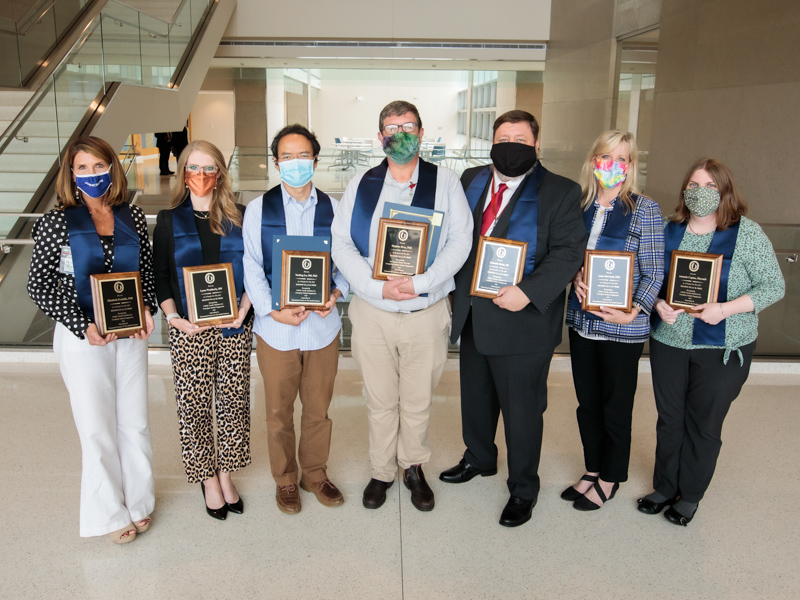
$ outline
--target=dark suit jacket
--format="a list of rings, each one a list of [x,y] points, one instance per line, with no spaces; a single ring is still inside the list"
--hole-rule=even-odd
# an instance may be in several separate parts
[[[482,216],[483,202],[479,202],[473,215],[475,223],[473,245],[467,261],[455,277],[456,288],[453,294],[453,324],[451,338],[453,342],[460,336],[471,308],[474,340],[479,352],[486,355],[502,355],[550,352],[560,343],[564,311],[565,289],[582,265],[587,236],[580,206],[581,190],[575,182],[546,170],[538,186],[538,210],[537,241],[534,272],[517,284],[532,302],[519,312],[512,312],[498,307],[489,299],[469,295],[476,256]],[[502,213],[491,235],[500,238],[506,237],[514,208],[525,181],[517,189],[509,204]],[[461,182],[465,190],[483,167],[467,169],[462,175]],[[491,177],[483,194],[484,199],[491,183]]]

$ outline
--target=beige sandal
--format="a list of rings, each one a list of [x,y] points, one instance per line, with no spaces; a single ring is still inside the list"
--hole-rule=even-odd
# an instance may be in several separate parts
[[[138,534],[143,533],[148,530],[151,524],[152,519],[148,516],[134,524],[134,526]]]
[[[116,544],[123,544],[131,542],[136,536],[136,527],[132,523],[121,529],[110,533],[109,534],[111,540]]]

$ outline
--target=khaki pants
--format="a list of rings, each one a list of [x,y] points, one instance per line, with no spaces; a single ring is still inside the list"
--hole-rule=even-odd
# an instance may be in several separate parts
[[[265,389],[268,448],[272,475],[278,485],[290,485],[299,481],[298,462],[306,481],[315,482],[325,479],[331,440],[332,422],[328,417],[338,365],[339,336],[323,349],[310,351],[291,350],[285,351],[276,350],[269,345],[257,334],[257,358]],[[297,454],[293,413],[298,391],[302,407],[300,440]]]
[[[355,295],[349,307],[349,315],[353,326],[352,341],[352,352],[364,380],[367,396],[370,454],[373,478],[387,482],[394,481],[398,465],[404,469],[414,464],[423,464],[429,460],[428,425],[433,391],[438,384],[446,362],[450,315],[446,298],[426,309],[411,313],[393,313],[377,309]]]

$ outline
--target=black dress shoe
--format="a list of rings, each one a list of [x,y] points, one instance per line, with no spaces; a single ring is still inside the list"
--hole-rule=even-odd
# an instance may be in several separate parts
[[[481,469],[467,462],[463,457],[457,465],[440,473],[439,478],[442,481],[448,483],[463,483],[469,481],[478,475],[485,477],[495,475],[497,471],[496,467],[492,469]]]
[[[573,503],[573,508],[580,511],[591,511],[599,509],[615,496],[616,492],[619,488],[619,482],[614,482],[610,495],[606,497],[599,482],[594,482],[593,487],[603,504],[599,505],[590,500],[583,494]]]
[[[537,500],[527,500],[517,497],[511,496],[502,512],[499,524],[506,527],[516,527],[521,525],[530,520],[533,508],[536,504]]]
[[[561,498],[567,501],[573,502],[579,498],[582,494],[576,490],[574,486],[570,486],[561,493]],[[581,480],[587,481],[593,483],[598,482],[598,476],[586,475],[586,474],[581,477]]]
[[[390,488],[395,481],[387,482],[371,478],[363,493],[363,504],[365,508],[372,509],[380,508],[384,503],[386,499],[386,490]]]
[[[232,503],[226,503],[228,511],[237,514],[243,514],[243,501],[240,495],[238,502]]]
[[[665,507],[673,504],[676,500],[676,498],[667,499],[665,502],[655,502],[644,497],[637,500],[637,509],[644,514],[654,515],[660,513]]]
[[[670,522],[677,525],[687,526],[689,522],[693,519],[694,512],[692,516],[686,517],[680,514],[674,507],[670,506],[664,513],[665,518]]]
[[[425,479],[421,465],[417,464],[410,467],[404,471],[403,480],[405,485],[411,492],[411,501],[414,507],[421,511],[431,511],[434,507],[435,503],[434,494]]]
[[[215,509],[210,508],[206,503],[206,510],[207,514],[213,518],[220,520],[225,520],[227,516],[228,510],[228,505],[224,504],[221,508]],[[205,504],[205,488],[203,483],[201,481],[201,489],[203,493],[204,501]]]

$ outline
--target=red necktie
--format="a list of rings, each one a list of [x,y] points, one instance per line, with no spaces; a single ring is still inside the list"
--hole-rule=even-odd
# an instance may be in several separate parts
[[[492,193],[490,203],[485,210],[483,214],[481,229],[481,235],[484,236],[488,230],[490,226],[496,219],[500,211],[502,204],[503,193],[508,187],[505,183],[501,183],[498,187],[497,191]]]

